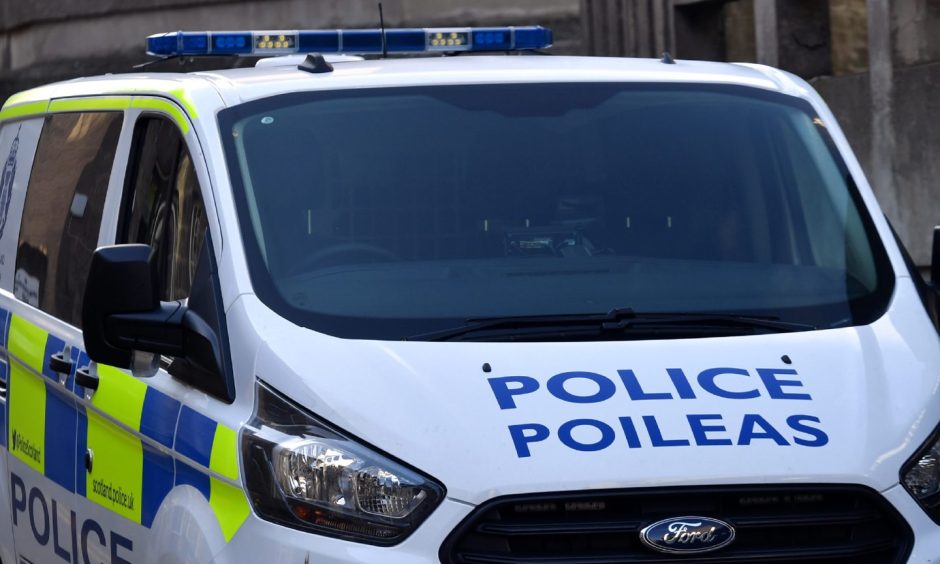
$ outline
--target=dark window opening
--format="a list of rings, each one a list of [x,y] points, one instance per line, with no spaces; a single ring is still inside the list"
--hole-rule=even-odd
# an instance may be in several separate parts
[[[58,113],[45,119],[28,187],[20,233],[14,287],[15,297],[80,328],[82,299],[92,256],[97,246],[104,204],[124,114],[116,112]]]
[[[141,243],[151,245],[156,255],[162,291],[161,299],[169,301],[188,297],[207,226],[206,213],[191,156],[177,127],[170,121],[157,117],[145,117],[135,126],[135,136],[117,243]]]

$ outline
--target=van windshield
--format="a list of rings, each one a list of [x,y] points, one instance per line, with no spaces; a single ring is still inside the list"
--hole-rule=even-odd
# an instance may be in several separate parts
[[[601,314],[615,310],[642,313],[731,314],[796,323],[821,329],[869,323],[885,312],[894,285],[890,265],[859,195],[820,118],[808,103],[790,96],[738,86],[599,83],[432,86],[311,92],[272,97],[223,110],[219,118],[254,289],[267,306],[296,323],[340,338],[395,339],[450,329],[474,319]]]

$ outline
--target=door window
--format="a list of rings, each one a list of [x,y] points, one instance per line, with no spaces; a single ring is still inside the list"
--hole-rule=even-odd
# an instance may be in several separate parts
[[[188,297],[207,226],[206,214],[191,156],[177,127],[168,120],[158,117],[145,117],[139,121],[135,129],[134,151],[124,205],[118,243],[141,243],[151,245],[156,255],[162,291],[162,300],[175,300]]]
[[[97,244],[104,203],[123,118],[121,112],[85,112],[57,114],[47,117],[40,138],[28,187],[19,237],[14,285],[14,293],[17,298],[77,327],[81,326],[81,304],[91,259]]]

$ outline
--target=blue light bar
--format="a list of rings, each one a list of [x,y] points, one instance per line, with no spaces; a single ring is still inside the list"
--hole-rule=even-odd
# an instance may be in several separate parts
[[[192,32],[175,32],[153,35],[147,38],[147,54],[158,56],[245,55],[274,55],[300,53],[378,54],[383,52],[383,38],[381,29],[353,29],[349,30],[336,30]],[[510,51],[540,49],[552,46],[552,30],[539,26],[520,27],[385,29],[386,52],[391,53]]]

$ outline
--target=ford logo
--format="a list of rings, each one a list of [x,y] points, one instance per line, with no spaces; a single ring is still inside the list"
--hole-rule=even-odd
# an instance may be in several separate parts
[[[731,543],[735,537],[735,530],[731,525],[719,520],[705,517],[693,516],[682,516],[663,520],[652,524],[644,528],[640,533],[641,541],[647,546],[660,552],[674,554],[687,554],[700,553],[717,550]]]

